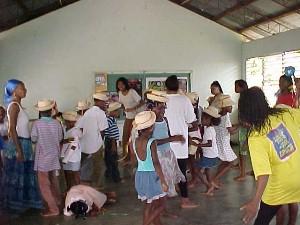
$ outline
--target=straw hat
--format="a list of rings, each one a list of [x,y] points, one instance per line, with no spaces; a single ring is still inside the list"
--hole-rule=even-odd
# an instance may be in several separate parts
[[[215,118],[220,118],[219,111],[216,107],[212,106],[208,106],[207,108],[204,108],[203,112],[204,112],[209,115]]]
[[[162,91],[151,89],[149,90],[151,90],[151,94],[157,95],[160,96],[166,96],[167,95],[166,91]]]
[[[152,101],[164,103],[168,101],[168,98],[164,96],[160,95],[158,95],[151,93],[152,94],[147,94],[147,99],[151,100]]]
[[[77,112],[73,111],[66,111],[68,112],[63,112],[62,116],[64,120],[69,121],[77,121],[78,117]]]
[[[230,95],[223,95],[223,97],[222,95],[217,103],[217,107],[220,108],[231,106],[233,106],[235,104],[233,100],[231,99]]]
[[[133,127],[137,130],[142,130],[150,127],[155,123],[156,119],[156,114],[154,112],[150,111],[145,111],[138,113],[135,117],[135,119],[133,123]]]
[[[89,108],[90,107],[90,103],[88,101],[84,100],[79,100],[81,101],[78,101],[76,108],[76,110],[79,110],[77,111],[81,110],[85,110]]]
[[[197,103],[198,99],[199,99],[199,95],[195,92],[189,92],[191,93],[186,93],[186,96],[189,98],[192,103],[193,104]]]
[[[111,102],[108,107],[107,111],[110,112],[116,111],[116,110],[120,109],[122,105],[118,102]]]
[[[97,93],[93,94],[93,98],[99,100],[104,101],[108,101],[109,99],[106,94],[107,93],[102,93],[104,92],[100,93]]]
[[[44,99],[45,100],[40,100],[37,102],[38,103],[34,105],[35,109],[39,111],[45,111],[49,110],[53,108],[55,104],[55,101],[54,100]]]

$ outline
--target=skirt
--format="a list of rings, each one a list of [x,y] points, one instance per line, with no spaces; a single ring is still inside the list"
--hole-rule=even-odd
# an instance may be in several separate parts
[[[4,165],[2,181],[3,201],[3,207],[14,210],[14,212],[22,212],[29,208],[35,208],[39,209],[43,208],[40,192],[38,186],[37,178],[36,174],[34,170],[34,165],[32,147],[30,140],[21,138],[20,141],[23,150],[24,158],[25,158],[23,162],[16,162],[16,153],[15,146],[10,140],[9,142],[4,150]]]
[[[177,196],[177,191],[176,193],[175,185],[179,183],[180,182],[185,182],[186,180],[178,165],[178,163],[174,153],[171,149],[167,149],[169,150],[161,151],[157,151],[158,155],[159,161],[161,165],[162,171],[169,189],[167,193],[168,197],[173,197]]]
[[[138,194],[138,198],[142,201],[146,201],[146,203],[152,203],[152,201],[157,200],[167,195],[162,190],[160,180],[155,171],[137,171],[135,177],[135,187]]]
[[[66,163],[63,163],[63,170],[70,171],[80,171],[80,166],[81,166],[80,162],[70,162]]]
[[[208,158],[203,156],[201,159],[196,162],[196,167],[205,168],[212,168],[217,166],[218,164],[219,159],[217,158]]]

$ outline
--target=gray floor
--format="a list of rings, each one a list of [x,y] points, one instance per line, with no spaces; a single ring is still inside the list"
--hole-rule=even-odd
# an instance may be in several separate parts
[[[241,205],[247,201],[251,195],[254,189],[254,179],[248,176],[246,181],[242,183],[233,182],[233,177],[237,175],[239,171],[232,169],[223,180],[224,185],[221,190],[217,191],[214,197],[206,197],[200,194],[202,193],[204,187],[200,186],[190,191],[190,197],[201,206],[195,209],[186,209],[184,210],[179,208],[179,198],[176,198],[168,200],[168,209],[180,216],[177,220],[171,219],[163,218],[163,224],[182,225],[242,225],[241,218],[242,215],[239,209]],[[134,188],[132,179],[126,179],[125,184],[116,185],[106,181],[105,188],[108,190],[113,190],[117,192],[118,196],[118,202],[114,205],[106,208],[105,214],[92,218],[88,218],[85,220],[61,216],[49,219],[44,219],[39,216],[39,212],[31,211],[17,218],[11,218],[9,222],[5,222],[2,218],[0,224],[19,225],[104,225],[141,225],[142,217],[142,203],[138,201]]]

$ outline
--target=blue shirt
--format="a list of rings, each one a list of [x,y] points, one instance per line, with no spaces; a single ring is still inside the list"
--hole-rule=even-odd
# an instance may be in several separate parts
[[[119,140],[119,135],[120,137],[119,131],[116,120],[114,117],[108,116],[107,115],[108,128],[104,130],[104,136],[112,139]]]

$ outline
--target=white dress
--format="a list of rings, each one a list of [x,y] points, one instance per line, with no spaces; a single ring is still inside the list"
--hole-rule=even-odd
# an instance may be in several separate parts
[[[227,128],[232,127],[232,123],[231,125],[229,114],[227,114],[221,117],[221,122],[219,126],[215,126],[217,144],[218,148],[218,154],[221,161],[231,162],[235,160],[237,157],[232,148],[230,144],[230,134]]]

